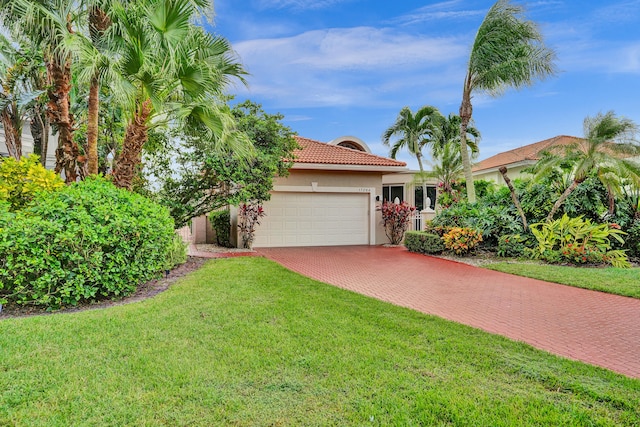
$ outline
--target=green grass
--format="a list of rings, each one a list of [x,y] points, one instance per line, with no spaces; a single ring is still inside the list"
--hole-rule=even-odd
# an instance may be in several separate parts
[[[33,426],[167,426],[375,425],[537,426],[640,425],[640,382],[605,370],[556,357],[520,343],[343,290],[308,279],[261,258],[238,258],[212,261],[151,300],[107,309],[0,321],[0,425]]]
[[[614,294],[636,298],[640,298],[640,268],[625,269],[608,267],[604,268],[594,268],[562,266],[521,262],[500,262],[482,265],[486,268],[503,272],[581,288],[601,291]]]

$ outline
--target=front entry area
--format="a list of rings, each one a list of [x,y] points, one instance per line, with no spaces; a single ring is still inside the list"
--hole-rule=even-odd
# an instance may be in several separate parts
[[[257,248],[262,247],[328,246],[351,245],[369,245],[370,214],[369,194],[353,193],[273,192],[270,200],[264,204],[266,216],[261,219],[257,227],[253,246]]]

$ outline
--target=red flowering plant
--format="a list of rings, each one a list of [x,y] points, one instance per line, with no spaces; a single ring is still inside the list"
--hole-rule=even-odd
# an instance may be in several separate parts
[[[412,215],[416,208],[403,201],[401,204],[384,201],[381,207],[382,216],[385,232],[392,245],[396,245],[400,244],[409,225]]]
[[[259,219],[265,215],[262,205],[258,203],[253,204],[249,203],[244,203],[239,206],[238,219],[238,227],[240,231],[242,242],[242,247],[246,249],[251,249],[253,243],[256,226],[260,224]]]

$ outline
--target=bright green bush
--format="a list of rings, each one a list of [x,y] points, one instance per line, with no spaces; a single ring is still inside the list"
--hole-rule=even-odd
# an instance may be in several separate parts
[[[81,301],[124,296],[133,292],[139,284],[152,278],[165,269],[168,254],[174,234],[173,221],[166,209],[137,194],[119,189],[103,178],[91,178],[56,191],[38,195],[31,205],[15,214],[6,212],[0,214],[0,298],[14,303],[39,305],[55,308],[64,305],[74,305]]]
[[[405,233],[404,244],[408,251],[425,254],[434,254],[441,253],[445,249],[443,241],[439,235],[422,231],[409,231]]]
[[[217,244],[223,247],[231,247],[230,234],[231,227],[230,222],[230,215],[229,211],[225,209],[220,211],[214,211],[209,214],[209,219],[213,228],[216,233],[216,240]]]
[[[31,155],[17,160],[11,157],[0,159],[0,201],[4,201],[9,203],[9,210],[13,211],[21,209],[31,201],[38,193],[52,191],[63,187],[64,183],[60,177],[52,171],[46,169],[40,163],[37,156]]]
[[[564,214],[562,218],[549,222],[532,224],[530,228],[538,242],[538,246],[532,253],[535,258],[540,258],[550,262],[569,262],[575,264],[588,264],[609,263],[615,267],[630,267],[626,254],[621,250],[611,250],[611,237],[624,244],[621,235],[626,234],[620,230],[618,226],[607,224],[594,224],[588,219],[582,217],[572,218]]]
[[[482,240],[482,235],[477,231],[471,228],[453,227],[446,233],[442,237],[443,242],[446,249],[453,252],[458,255],[465,255],[474,249]]]
[[[171,243],[168,247],[164,269],[166,270],[170,270],[177,266],[185,263],[187,259],[187,250],[188,246],[183,240],[181,236],[176,233],[174,233]]]

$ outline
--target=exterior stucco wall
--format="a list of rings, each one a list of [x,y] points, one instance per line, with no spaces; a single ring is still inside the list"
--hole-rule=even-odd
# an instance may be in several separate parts
[[[416,206],[415,193],[413,190],[414,185],[415,171],[409,171],[407,172],[402,172],[382,175],[382,181],[383,185],[403,185],[404,187],[405,201],[411,205]],[[437,186],[438,182],[436,178],[427,178],[425,183],[429,186]]]
[[[483,171],[474,172],[473,176],[475,180],[483,180],[492,181],[499,185],[506,185],[506,184],[501,174],[497,168]],[[512,181],[516,179],[531,178],[532,174],[525,173],[522,171],[531,165],[527,164],[526,165],[508,166],[507,169],[507,173],[509,177]]]
[[[378,196],[382,194],[382,172],[329,171],[298,170],[291,170],[289,177],[279,178],[275,180],[274,186],[311,186],[314,181],[319,188],[326,187],[352,187],[375,188],[375,195]],[[375,221],[375,244],[383,244],[388,243],[382,224],[382,218],[381,213],[378,209],[381,203],[376,202]]]

